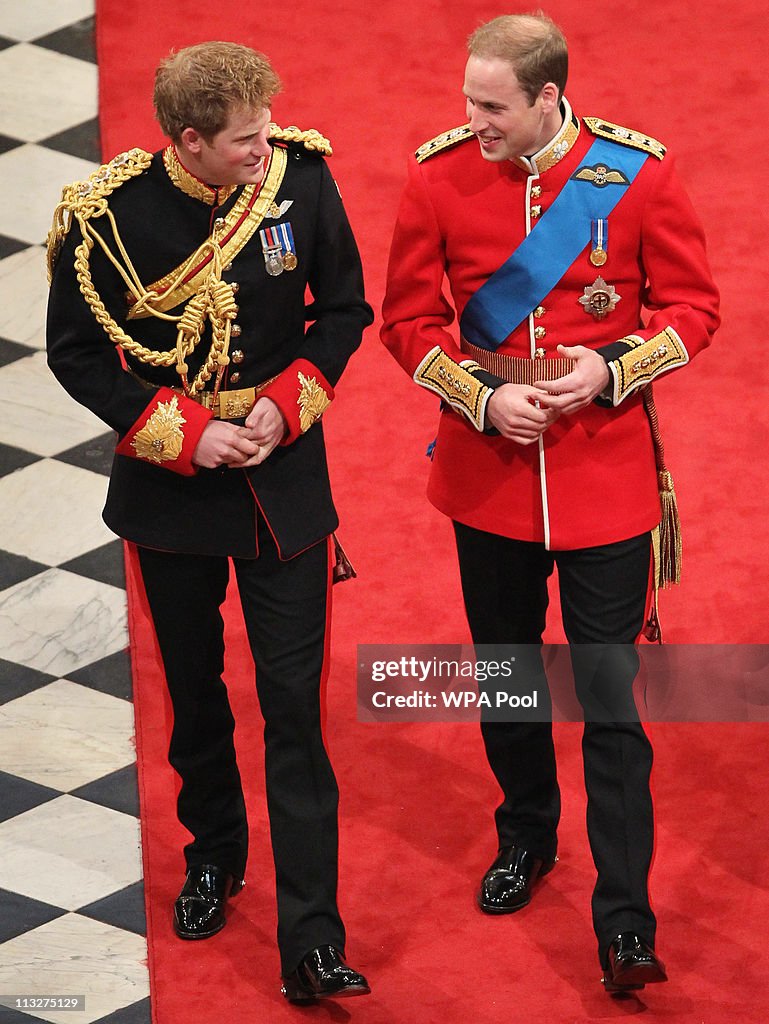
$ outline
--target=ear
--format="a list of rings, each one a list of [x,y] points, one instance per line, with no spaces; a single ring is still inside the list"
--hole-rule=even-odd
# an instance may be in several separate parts
[[[557,86],[551,82],[547,82],[541,89],[538,99],[542,106],[543,111],[546,115],[551,113],[558,108],[559,102],[559,91]]]
[[[202,148],[203,138],[193,127],[186,127],[182,132],[180,138],[180,144],[181,148],[186,150],[196,156],[200,154]]]

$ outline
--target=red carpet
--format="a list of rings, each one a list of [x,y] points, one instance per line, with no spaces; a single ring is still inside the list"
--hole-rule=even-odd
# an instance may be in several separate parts
[[[717,1024],[765,1021],[769,995],[769,961],[759,932],[767,913],[766,728],[758,725],[655,725],[658,852],[651,885],[660,922],[659,943],[673,981],[636,999],[613,1002],[601,992],[589,919],[592,868],[587,850],[577,726],[558,727],[564,807],[560,862],[527,912],[493,921],[474,910],[473,890],[495,847],[491,811],[497,798],[473,725],[360,725],[355,716],[355,644],[379,642],[450,642],[467,639],[449,528],[423,497],[428,464],[422,452],[435,431],[435,401],[417,391],[379,345],[373,328],[346,375],[326,420],[343,540],[360,579],[337,588],[327,736],[342,791],[341,904],[348,928],[350,960],[368,974],[375,990],[370,998],[298,1011],[279,1000],[272,875],[261,786],[260,721],[235,614],[229,672],[253,830],[249,886],[236,901],[226,931],[206,943],[182,944],[171,935],[169,906],[180,884],[182,836],[173,816],[174,778],[164,762],[168,721],[150,628],[132,577],[129,592],[135,671],[155,1024],[296,1020],[297,1015],[385,1024],[473,1021],[586,1022],[644,1012],[647,1019]],[[574,59],[569,96],[576,109],[638,127],[670,144],[706,225],[714,270],[723,291],[724,326],[710,351],[659,386],[657,399],[684,520],[684,585],[663,597],[663,621],[669,643],[765,643],[767,572],[766,375],[763,347],[763,257],[769,238],[754,124],[766,99],[758,3],[728,9],[706,0],[693,21],[684,5],[555,2],[546,9],[566,29]],[[335,143],[332,163],[361,246],[372,305],[380,307],[389,239],[408,150],[464,118],[460,92],[465,34],[501,9],[487,2],[444,2],[316,5],[302,0],[281,9],[191,0],[165,5],[100,0],[98,24],[104,154],[162,144],[149,103],[154,65],[169,48],[216,37],[248,42],[268,52],[285,82],[273,119],[321,129]]]

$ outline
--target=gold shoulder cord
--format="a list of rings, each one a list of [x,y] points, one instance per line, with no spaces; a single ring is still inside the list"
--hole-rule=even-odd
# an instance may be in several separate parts
[[[180,315],[174,317],[153,306],[160,294],[144,287],[121,240],[116,221],[106,201],[114,190],[149,167],[153,155],[140,149],[133,149],[102,166],[85,181],[66,186],[54,212],[53,225],[47,241],[49,283],[62,245],[74,218],[80,227],[82,242],[76,247],[74,264],[80,290],[91,311],[112,342],[142,362],[155,366],[176,366],[186,396],[195,396],[216,372],[215,389],[217,393],[227,363],[231,325],[238,313],[232,286],[220,279],[223,265],[221,240],[235,225],[233,215],[241,216],[257,186],[247,184],[243,193],[244,205],[237,204],[222,224],[179,269],[168,289],[172,291],[179,286],[190,267],[210,258],[210,268]],[[108,312],[93,282],[89,262],[96,241],[124,281],[135,301],[133,310],[141,309],[145,314],[178,323],[176,347],[167,351],[150,350],[126,334]],[[263,219],[279,188],[285,172],[286,153],[275,148],[258,197],[249,210],[246,225],[250,237]],[[212,340],[208,356],[192,382],[188,381],[186,360],[200,342],[206,319],[211,322]],[[122,263],[113,253],[91,221],[103,216],[109,221]]]

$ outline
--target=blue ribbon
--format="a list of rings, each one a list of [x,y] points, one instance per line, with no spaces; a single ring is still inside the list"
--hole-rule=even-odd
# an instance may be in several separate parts
[[[570,178],[554,202],[515,251],[469,300],[460,319],[461,332],[468,342],[493,352],[531,312],[557,284],[591,239],[591,221],[605,219],[618,203],[648,157],[648,153],[600,138],[594,142],[581,163],[580,168],[602,164],[625,175],[628,183],[597,186],[588,181]]]

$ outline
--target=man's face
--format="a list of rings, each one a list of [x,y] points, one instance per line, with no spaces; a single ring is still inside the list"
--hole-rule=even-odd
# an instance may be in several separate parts
[[[269,109],[251,110],[240,108],[231,112],[226,126],[208,142],[196,133],[184,140],[194,159],[195,166],[188,166],[188,170],[207,183],[221,186],[254,183],[261,181],[264,173],[265,160],[272,153],[268,142],[271,113]]]
[[[467,101],[466,110],[471,129],[477,136],[484,159],[497,162],[534,154],[552,138],[558,128],[552,129],[552,101],[543,95],[549,86],[544,87],[533,106],[519,85],[513,66],[502,59],[471,56],[467,62],[463,90]]]

